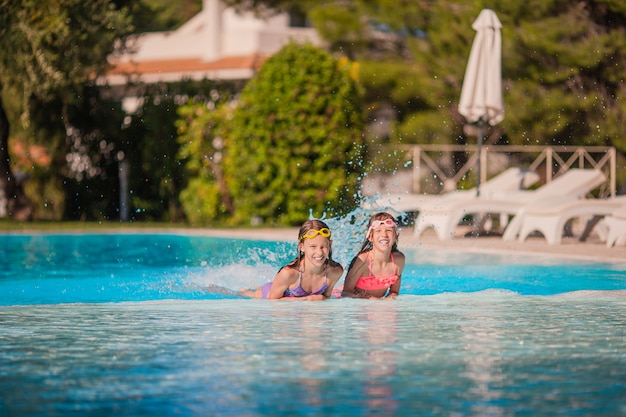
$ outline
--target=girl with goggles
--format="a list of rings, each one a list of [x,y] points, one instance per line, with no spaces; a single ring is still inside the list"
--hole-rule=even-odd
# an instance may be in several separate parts
[[[365,298],[394,298],[399,294],[401,281],[401,274],[405,264],[405,255],[397,249],[397,245],[399,234],[398,227],[392,216],[384,211],[372,216],[369,222],[365,240],[360,251],[350,263],[342,292],[342,297]]]
[[[242,290],[241,295],[249,297],[258,298],[300,300],[322,300],[328,298],[332,295],[333,289],[343,273],[343,267],[332,259],[331,240],[331,231],[325,223],[319,220],[308,220],[301,226],[298,236],[298,256],[279,270],[273,281],[267,283],[255,290]]]

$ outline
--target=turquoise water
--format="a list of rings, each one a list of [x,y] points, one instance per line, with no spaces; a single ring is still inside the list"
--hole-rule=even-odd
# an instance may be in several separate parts
[[[434,252],[401,246],[409,260],[403,275],[402,295],[395,301],[336,299],[314,303],[241,299],[228,293],[241,287],[253,287],[271,279],[277,268],[295,255],[293,242],[272,242],[175,235],[10,235],[0,236],[0,404],[0,416],[143,416],[382,415],[387,416],[626,415],[626,266],[554,259]],[[334,248],[335,257],[344,265],[354,248],[340,242]]]

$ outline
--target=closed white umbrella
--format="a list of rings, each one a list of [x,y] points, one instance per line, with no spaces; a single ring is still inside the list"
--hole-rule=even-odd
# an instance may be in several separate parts
[[[468,122],[478,124],[478,136],[477,141],[478,153],[477,184],[476,189],[479,196],[481,179],[480,164],[480,157],[483,138],[483,127],[485,123],[493,126],[504,119],[504,104],[502,90],[501,59],[501,23],[493,10],[489,9],[483,9],[471,27],[476,31],[465,74],[459,104],[459,113],[465,117]]]

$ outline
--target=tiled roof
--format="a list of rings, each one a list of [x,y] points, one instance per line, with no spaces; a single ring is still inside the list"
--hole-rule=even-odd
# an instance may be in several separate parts
[[[172,60],[160,60],[140,62],[117,62],[107,74],[113,75],[132,74],[162,73],[173,72],[191,72],[211,70],[246,69],[258,70],[265,59],[257,54],[244,56],[224,57],[212,62],[208,62],[197,58],[193,58]]]
[[[107,78],[110,84],[126,83],[128,77],[137,81],[153,82],[157,80],[162,81],[170,81],[175,79],[188,78],[196,79],[209,78],[234,79],[243,78],[249,78],[250,74],[258,70],[268,57],[256,54],[241,56],[227,56],[214,61],[205,61],[199,58],[144,61],[143,62],[121,61],[114,63],[112,68],[107,73]]]
[[[128,49],[121,55],[110,56],[111,69],[96,82],[107,85],[117,87],[165,82],[174,82],[186,79],[200,80],[204,79],[219,80],[247,80],[253,77],[266,59],[291,40],[319,43],[317,32],[313,28],[289,27],[289,16],[285,13],[276,14],[264,19],[258,18],[251,12],[241,14],[229,8],[220,0],[203,0],[203,10],[175,31],[144,33],[129,39]]]

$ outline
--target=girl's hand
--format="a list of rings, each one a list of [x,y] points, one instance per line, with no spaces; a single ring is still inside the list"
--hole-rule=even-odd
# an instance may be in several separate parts
[[[280,300],[291,301],[315,301],[324,300],[326,297],[322,294],[313,294],[315,295],[311,295],[300,297],[281,297]]]
[[[370,298],[370,297],[367,292],[368,291],[356,289],[355,288],[354,293],[355,295],[361,298]]]
[[[322,294],[317,294],[313,295],[310,295],[304,298],[308,301],[313,301],[324,300],[326,297]]]

